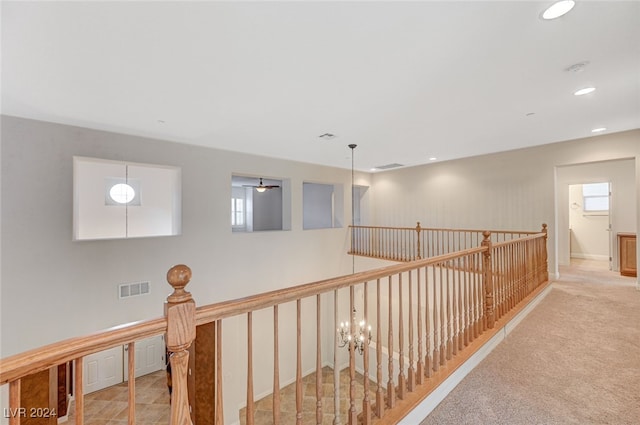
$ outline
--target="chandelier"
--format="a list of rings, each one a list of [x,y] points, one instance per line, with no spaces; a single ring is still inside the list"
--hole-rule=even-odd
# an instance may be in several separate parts
[[[354,308],[352,312],[352,320],[350,321],[341,322],[340,326],[337,330],[339,347],[341,348],[346,346],[350,351],[351,347],[351,341],[353,341],[353,347],[359,354],[363,354],[365,347],[365,343],[368,345],[371,341],[371,325],[367,326],[365,321],[361,320],[358,324],[357,329],[351,330],[351,324],[356,324],[356,309]]]

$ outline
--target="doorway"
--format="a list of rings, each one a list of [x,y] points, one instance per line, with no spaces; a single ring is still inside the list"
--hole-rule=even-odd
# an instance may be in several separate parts
[[[612,255],[611,214],[610,210],[611,188],[610,182],[598,182],[594,183],[569,184],[569,236],[570,258],[572,263],[577,260],[585,260],[606,263],[608,269],[612,271]]]
[[[128,367],[126,346],[119,346],[84,357],[83,387],[85,395],[124,382],[128,377]],[[135,342],[135,362],[136,366],[135,377],[142,376],[164,368],[165,362],[165,346],[163,334]]]
[[[637,203],[636,174],[635,159],[629,158],[559,166],[555,168],[556,216],[556,228],[554,244],[556,263],[554,269],[550,271],[555,274],[556,278],[560,276],[559,267],[570,265],[571,252],[570,245],[570,215],[574,212],[571,208],[573,202],[569,202],[569,188],[573,185],[589,183],[610,183],[610,204],[609,217],[611,228],[609,234],[609,240],[616,241],[616,236],[620,233],[635,233],[637,221],[636,208]],[[619,256],[617,242],[609,250],[609,254],[612,258],[612,269],[617,272],[619,268]],[[580,206],[584,206],[583,201],[577,201]],[[582,216],[582,211],[577,212]]]

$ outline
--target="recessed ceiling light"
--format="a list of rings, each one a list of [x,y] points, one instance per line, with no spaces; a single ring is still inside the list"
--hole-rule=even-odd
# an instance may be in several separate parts
[[[430,157],[429,160],[431,161],[435,161],[438,159],[435,157]]]
[[[542,15],[542,19],[549,20],[555,19],[562,16],[570,11],[575,5],[575,0],[562,0],[556,2],[545,10]]]
[[[605,127],[601,127],[593,129],[592,128],[591,132],[594,133],[602,132],[607,130],[607,128]]]
[[[596,89],[593,87],[585,87],[587,88],[580,89],[575,92],[574,93],[575,96],[580,96],[588,94],[593,92]]]
[[[370,168],[370,171],[375,172],[373,171],[377,171],[377,168],[373,167],[374,168]]]

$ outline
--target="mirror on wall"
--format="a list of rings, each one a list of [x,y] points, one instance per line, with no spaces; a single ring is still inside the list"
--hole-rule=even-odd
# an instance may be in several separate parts
[[[75,156],[73,160],[73,240],[89,240],[165,236],[178,235],[181,231],[181,171],[180,167],[117,161]]]

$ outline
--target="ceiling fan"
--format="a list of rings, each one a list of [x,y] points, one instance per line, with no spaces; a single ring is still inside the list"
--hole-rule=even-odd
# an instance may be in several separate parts
[[[261,177],[259,180],[259,184],[258,186],[252,185],[242,185],[245,187],[251,187],[256,189],[256,191],[260,192],[264,192],[269,189],[279,188],[281,186],[277,185],[265,185],[263,184],[263,180]]]

